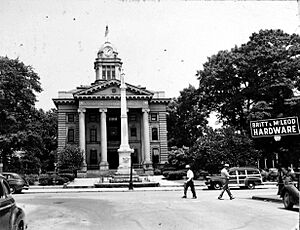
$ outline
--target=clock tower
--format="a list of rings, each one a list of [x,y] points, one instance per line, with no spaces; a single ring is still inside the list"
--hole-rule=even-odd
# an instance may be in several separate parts
[[[109,42],[107,38],[108,32],[108,28],[106,25],[106,30],[105,34],[106,40],[104,44],[102,45],[97,54],[97,58],[96,58],[94,63],[94,67],[96,74],[96,79],[95,83],[106,81],[113,79],[117,79],[120,80],[120,75],[122,64],[121,60],[118,56],[118,53],[114,46]]]

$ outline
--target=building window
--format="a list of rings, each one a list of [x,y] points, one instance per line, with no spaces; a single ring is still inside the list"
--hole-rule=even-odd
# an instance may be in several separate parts
[[[75,121],[75,117],[74,114],[67,114],[67,122],[74,122]]]
[[[129,116],[129,120],[132,121],[136,121],[137,119],[137,118],[136,114],[130,114]]]
[[[105,80],[106,78],[106,73],[105,69],[102,69],[102,79]]]
[[[152,128],[152,140],[158,140],[158,129],[156,128]]]
[[[135,148],[133,154],[132,152],[132,157],[131,160],[132,158],[132,163],[135,164],[139,163],[138,162],[138,149]]]
[[[95,113],[91,113],[90,115],[89,113],[89,122],[97,122],[97,115]]]
[[[152,151],[152,162],[155,164],[159,163],[159,149],[157,148],[153,148]]]
[[[107,65],[109,66],[102,66],[102,79],[106,80],[115,79],[115,66],[111,66]]]
[[[75,129],[72,128],[68,129],[67,138],[67,139],[69,143],[74,143],[75,140],[74,135],[74,130]]]
[[[158,121],[158,114],[156,113],[151,113],[150,117],[151,115],[151,121]]]
[[[130,128],[131,137],[137,137],[137,131],[136,127],[131,127],[133,128]]]
[[[107,73],[106,71],[107,76],[107,80],[110,80],[111,78],[111,70],[110,66],[107,66]]]
[[[90,142],[97,142],[97,129],[90,129]]]
[[[90,152],[90,164],[92,165],[96,165],[98,163],[97,160],[97,150],[93,149],[91,149]]]
[[[115,68],[113,66],[112,71],[112,79],[115,79]]]

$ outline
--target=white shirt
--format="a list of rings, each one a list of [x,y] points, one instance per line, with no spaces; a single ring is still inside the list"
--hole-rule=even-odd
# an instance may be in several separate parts
[[[223,168],[221,171],[221,176],[228,179],[230,178],[230,176],[226,168]]]
[[[193,171],[189,169],[187,172],[187,179],[188,177],[187,181],[189,181],[193,179],[194,175]]]

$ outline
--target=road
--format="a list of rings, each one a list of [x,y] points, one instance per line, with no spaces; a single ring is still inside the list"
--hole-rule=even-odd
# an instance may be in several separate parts
[[[198,199],[191,199],[191,192],[188,193],[188,199],[181,199],[182,192],[176,191],[147,191],[107,192],[65,193],[19,194],[14,195],[18,205],[24,209],[27,215],[28,230],[47,230],[51,229],[60,230],[64,230],[107,229],[112,230],[116,229],[121,230],[129,229],[133,230],[137,229],[148,230],[164,229],[177,230],[187,229],[216,230],[232,230],[237,229],[241,230],[256,229],[265,230],[276,229],[281,230],[285,229],[289,230],[297,224],[299,220],[298,207],[292,211],[284,210],[282,203],[267,202],[250,199],[253,195],[272,194],[276,194],[277,189],[256,189],[254,190],[234,190],[232,191],[236,199],[232,200],[228,199],[227,194],[224,194],[224,200],[218,200],[217,197],[220,191],[200,190],[197,191]]]

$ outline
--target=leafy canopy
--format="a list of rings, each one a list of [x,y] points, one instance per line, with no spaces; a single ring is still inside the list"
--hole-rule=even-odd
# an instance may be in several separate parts
[[[219,114],[219,118],[225,123],[242,129],[246,129],[250,118],[261,118],[276,117],[287,110],[284,100],[294,96],[294,91],[300,89],[300,37],[295,34],[290,35],[280,30],[262,30],[257,33],[253,33],[248,42],[239,47],[235,47],[229,51],[225,50],[221,51],[209,58],[207,62],[203,65],[203,70],[199,70],[197,74],[199,81],[199,91],[203,92],[205,99],[204,101],[208,109],[215,111]]]

